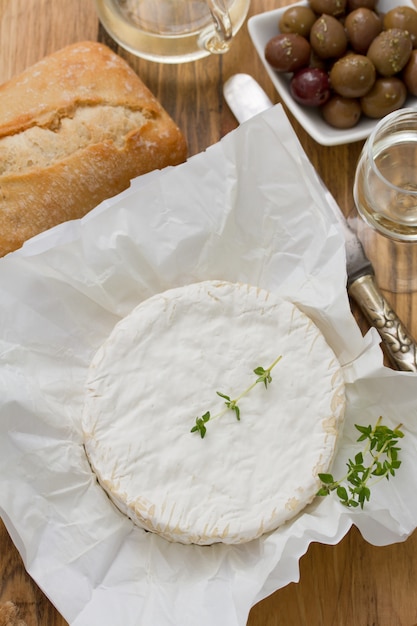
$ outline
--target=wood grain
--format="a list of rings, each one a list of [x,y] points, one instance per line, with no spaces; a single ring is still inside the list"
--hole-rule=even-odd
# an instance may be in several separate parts
[[[18,609],[20,618],[29,626],[66,626],[67,623],[45,596],[33,580],[26,572],[21,557],[12,542],[4,525],[0,520],[0,604],[10,601],[14,603]],[[0,623],[0,626],[14,626],[14,624]]]
[[[405,543],[384,547],[372,547],[364,541],[355,527],[336,547],[312,544],[307,554],[300,560],[300,583],[290,585],[274,594],[252,609],[248,626],[409,626],[415,625],[417,621],[417,605],[413,598],[417,563],[410,555],[410,550],[416,549],[417,543],[415,536]],[[399,571],[396,561],[403,564],[404,571]]]
[[[143,61],[118,48],[99,25],[92,0],[0,0],[0,83],[6,80],[49,53],[73,42],[87,39],[100,40],[119,52],[138,73],[181,127],[187,137],[190,155],[198,153],[217,141],[237,125],[222,96],[222,84],[234,72],[248,72],[257,78],[275,103],[278,98],[251,44],[246,27],[242,28],[230,52],[223,57],[213,57],[194,63],[177,66],[166,66]],[[312,544],[300,562],[300,581],[277,591],[254,607],[249,615],[248,626],[412,626],[417,624],[417,595],[414,588],[417,575],[417,532],[404,542],[382,548],[372,546],[365,542],[354,527],[337,546]],[[21,617],[28,626],[66,626],[66,623],[26,572],[23,563],[4,526],[0,523],[0,604],[10,600],[19,607]],[[290,120],[308,156],[347,215],[353,208],[352,190],[353,174],[362,143],[327,148],[316,144],[289,114]],[[417,335],[417,295],[386,294],[408,327]],[[287,0],[252,0],[251,15],[273,9],[282,4],[290,4]],[[353,304],[353,310],[364,333],[368,325]]]

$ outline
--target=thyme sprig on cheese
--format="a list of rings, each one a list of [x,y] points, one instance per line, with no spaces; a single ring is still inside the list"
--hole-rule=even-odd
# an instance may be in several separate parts
[[[384,478],[388,480],[391,476],[395,476],[396,471],[401,465],[398,455],[401,449],[397,444],[404,435],[401,429],[402,423],[392,430],[381,423],[383,417],[379,417],[374,427],[355,425],[356,429],[361,433],[357,441],[367,441],[365,448],[355,455],[354,459],[348,459],[347,464],[348,471],[344,477],[339,480],[335,480],[332,474],[328,473],[317,474],[322,484],[317,495],[326,496],[335,490],[341,503],[348,507],[364,507],[365,503],[370,500],[372,486]]]
[[[190,432],[199,432],[201,437],[204,438],[207,431],[207,423],[222,416],[230,410],[234,411],[237,420],[240,421],[240,409],[238,402],[251,391],[254,387],[260,383],[264,384],[266,389],[272,380],[271,371],[281,359],[282,355],[276,358],[269,368],[265,369],[260,366],[254,369],[253,372],[257,377],[255,381],[241,393],[237,397],[233,399],[228,395],[218,391],[216,392],[219,397],[223,398],[226,408],[214,415],[211,415],[210,411],[205,412],[202,416],[196,418],[195,423]]]

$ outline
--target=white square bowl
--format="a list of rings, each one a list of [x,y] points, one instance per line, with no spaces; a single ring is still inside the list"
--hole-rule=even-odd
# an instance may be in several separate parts
[[[348,129],[336,129],[325,122],[318,107],[303,106],[296,102],[291,95],[290,90],[291,73],[280,73],[273,69],[265,59],[264,51],[267,43],[270,39],[279,33],[278,22],[288,6],[256,15],[250,18],[248,22],[249,33],[256,50],[282,101],[310,136],[321,145],[331,146],[350,143],[366,139],[376,125],[379,120],[369,118],[363,115],[355,127]],[[378,13],[384,13],[397,6],[407,5],[415,9],[412,0],[379,0],[377,7]],[[417,98],[409,95],[404,105],[410,107],[417,107]],[[308,5],[306,1],[295,3],[298,5]]]

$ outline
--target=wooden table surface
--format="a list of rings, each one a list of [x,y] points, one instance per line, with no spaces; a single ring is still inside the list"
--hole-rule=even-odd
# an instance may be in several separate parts
[[[183,130],[188,141],[190,155],[200,152],[238,125],[222,98],[222,85],[229,76],[237,72],[246,72],[255,76],[275,103],[278,98],[266,73],[254,51],[245,26],[240,31],[230,53],[221,57],[212,57],[193,63],[176,66],[155,64],[138,59],[118,48],[99,26],[92,0],[0,0],[0,83],[5,81],[44,56],[68,44],[86,39],[103,41],[121,54],[138,73]],[[337,546],[312,544],[300,563],[300,581],[277,591],[252,609],[247,626],[412,626],[417,624],[417,531],[404,542],[385,547],[373,547],[364,541],[354,527]],[[65,621],[26,573],[19,555],[0,520],[0,606],[7,601],[14,602],[27,626],[66,626]],[[307,154],[344,211],[348,213],[352,207],[352,185],[355,165],[362,143],[333,147],[322,147],[309,137],[289,116]],[[386,294],[410,330],[417,336],[417,296]],[[291,0],[252,0],[250,15],[273,9]],[[365,332],[368,326],[353,305],[360,326]],[[7,626],[4,618],[0,626]]]

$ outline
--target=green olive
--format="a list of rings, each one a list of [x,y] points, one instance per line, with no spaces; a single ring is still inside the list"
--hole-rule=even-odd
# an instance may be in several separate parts
[[[322,114],[325,121],[332,126],[339,129],[348,129],[354,127],[359,121],[362,113],[359,99],[347,98],[336,94],[329,99],[321,108]]]
[[[337,17],[342,16],[345,12],[347,0],[310,0],[309,4],[312,10],[318,15],[325,14]]]
[[[409,60],[402,73],[402,79],[404,82],[409,93],[414,96],[417,96],[417,49],[413,49]]]
[[[405,102],[407,95],[407,90],[403,82],[398,77],[381,77],[376,80],[373,87],[365,96],[361,98],[361,104],[362,112],[367,116],[373,118],[381,118],[395,110],[401,108]]]
[[[323,59],[338,58],[345,53],[347,46],[347,36],[343,25],[339,20],[332,16],[328,15],[321,15],[313,25],[310,32],[310,43],[313,50],[317,56]]]
[[[316,19],[316,16],[311,8],[307,6],[296,5],[288,8],[282,15],[278,25],[281,33],[295,33],[308,38],[312,26]]]
[[[377,0],[347,0],[347,11],[350,12],[358,8],[365,7],[372,10],[375,10],[377,5]]]
[[[384,30],[395,28],[406,30],[410,35],[412,42],[414,48],[417,44],[417,11],[408,6],[398,6],[387,12],[383,18],[383,26]]]
[[[376,72],[373,64],[368,57],[358,54],[348,54],[337,60],[331,69],[330,74],[330,80],[333,90],[340,95],[351,98],[358,98],[363,96],[370,90],[374,83],[376,78]]]
[[[389,77],[400,72],[406,64],[410,56],[412,48],[412,43],[408,32],[397,28],[393,28],[382,32],[373,40],[368,50],[367,55],[374,65],[378,73],[382,76]]]
[[[375,38],[382,30],[382,21],[379,15],[375,12],[365,7],[361,7],[353,11],[346,16],[345,23],[346,30],[350,44],[354,51],[361,54],[366,54],[370,45]]]

